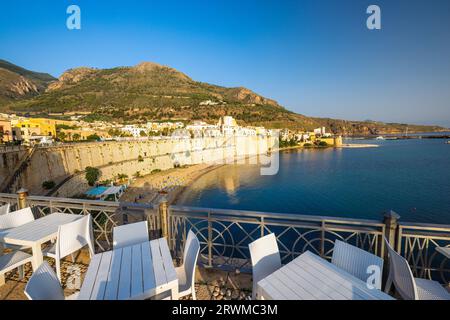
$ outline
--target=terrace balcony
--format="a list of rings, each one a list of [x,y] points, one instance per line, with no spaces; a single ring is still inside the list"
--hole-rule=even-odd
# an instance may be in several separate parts
[[[39,218],[59,212],[77,215],[91,215],[93,220],[93,231],[96,254],[112,249],[112,229],[116,226],[141,221],[147,221],[151,239],[166,237],[175,266],[181,263],[187,232],[192,229],[200,241],[200,254],[198,259],[195,278],[197,299],[249,299],[252,294],[252,268],[248,244],[270,232],[276,235],[282,263],[286,264],[303,253],[309,251],[327,260],[331,260],[335,241],[340,240],[360,248],[384,259],[384,273],[388,270],[387,249],[382,237],[385,237],[398,253],[407,260],[415,277],[435,280],[448,287],[450,279],[450,260],[435,248],[450,247],[450,225],[421,224],[403,222],[394,212],[387,212],[380,221],[258,212],[170,206],[163,199],[159,206],[131,203],[121,203],[31,196],[11,194],[0,194],[0,204],[10,203],[13,208],[31,207],[35,217]],[[17,272],[12,272],[6,275],[6,284],[0,287],[0,299],[27,299],[23,292],[32,271],[28,263],[25,268],[25,278],[19,281]],[[69,284],[71,280],[69,269],[76,265],[80,273],[82,283],[90,262],[88,250],[81,250],[77,255],[74,264],[69,257],[62,262],[62,285],[67,296],[74,291]]]

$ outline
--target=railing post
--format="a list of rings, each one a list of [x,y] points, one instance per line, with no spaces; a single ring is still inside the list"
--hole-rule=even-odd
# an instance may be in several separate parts
[[[398,214],[391,210],[384,213],[383,223],[385,224],[385,237],[393,249],[397,248],[396,247],[396,238],[398,226],[398,220],[401,218]],[[383,279],[387,279],[390,268],[387,248],[385,248],[384,253],[384,262]],[[385,244],[384,238],[382,241],[382,248],[384,248]]]
[[[325,223],[323,220],[321,223],[321,241],[320,246],[321,244],[320,250],[320,254],[322,258],[325,258],[325,227]]]
[[[23,209],[27,207],[26,201],[28,194],[28,190],[24,188],[20,188],[17,192],[18,198],[17,205],[18,203],[18,209]]]
[[[160,201],[159,204],[159,214],[161,230],[161,236],[164,237],[168,238],[169,233],[168,230],[168,202],[166,197],[162,196]]]
[[[212,227],[211,214],[209,210],[208,213],[208,266],[211,267],[212,267]]]
[[[385,228],[385,236],[387,240],[392,247],[392,248],[396,248],[396,238],[398,226],[398,221],[400,217],[397,213],[391,210],[385,213],[384,212],[384,217],[383,221],[386,227]],[[386,250],[385,253],[387,253]]]

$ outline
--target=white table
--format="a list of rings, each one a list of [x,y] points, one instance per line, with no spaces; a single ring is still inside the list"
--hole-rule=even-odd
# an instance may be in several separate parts
[[[392,300],[393,298],[381,291],[376,289],[368,289],[366,283],[318,256],[308,251],[307,251],[257,283],[257,299],[264,299],[287,300]]]
[[[442,254],[447,258],[450,259],[450,247],[436,247],[436,251],[437,251]]]
[[[18,227],[0,231],[0,242],[27,247],[31,247],[33,256],[32,265],[34,271],[43,263],[42,244],[51,240],[56,239],[58,228],[61,225],[72,222],[82,217],[82,216],[74,214],[54,213],[27,223]]]
[[[155,240],[94,255],[91,261],[78,296],[78,300],[113,300],[136,299],[145,299],[170,290],[173,301],[178,299],[178,281],[177,276],[165,237]]]

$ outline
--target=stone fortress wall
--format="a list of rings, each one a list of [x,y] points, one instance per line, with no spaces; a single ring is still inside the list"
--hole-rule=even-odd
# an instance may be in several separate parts
[[[232,137],[216,137],[138,141],[116,141],[89,143],[79,143],[39,148],[34,153],[29,164],[20,177],[18,187],[26,187],[31,194],[45,194],[46,192],[42,187],[42,181],[53,181],[57,184],[67,180],[58,190],[55,196],[66,197],[83,191],[87,188],[83,172],[87,166],[100,168],[102,175],[100,180],[112,179],[120,173],[126,174],[131,177],[138,172],[142,175],[146,175],[157,169],[163,170],[173,168],[175,164],[184,165],[204,163],[231,163],[236,160],[253,155],[264,154],[277,148],[277,141],[275,137],[260,136]],[[14,157],[10,155],[0,165],[0,172],[9,172],[14,165],[14,160],[7,160]]]

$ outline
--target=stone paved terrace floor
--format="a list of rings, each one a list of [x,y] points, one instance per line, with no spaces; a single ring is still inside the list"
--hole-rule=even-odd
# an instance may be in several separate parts
[[[252,284],[251,274],[247,274],[222,271],[215,269],[196,268],[196,287],[197,299],[202,300],[232,300],[247,299],[251,296]],[[25,285],[32,274],[31,265],[27,264],[25,267],[25,278],[20,280],[18,278],[17,270],[6,274],[6,280],[5,285],[0,286],[0,300],[26,300],[27,298],[24,293]],[[76,266],[80,268],[81,276],[82,281],[89,265],[90,259],[87,250],[83,250],[77,254],[75,263],[72,263],[70,256],[62,261],[62,284],[64,288],[65,294],[67,296],[75,292],[75,290],[68,290],[67,285],[68,274],[66,271],[68,267]],[[54,267],[54,259],[46,259],[50,264]]]

